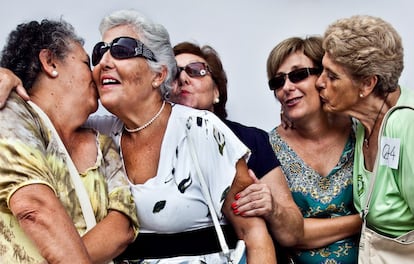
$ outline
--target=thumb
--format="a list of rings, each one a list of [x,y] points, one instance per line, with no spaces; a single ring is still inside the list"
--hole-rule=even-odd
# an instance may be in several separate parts
[[[253,180],[254,183],[259,183],[260,181],[256,176],[254,172],[250,169],[248,171],[249,175]]]
[[[26,90],[22,85],[21,82],[20,84],[16,86],[16,91],[23,99],[27,101],[31,99],[30,98]]]

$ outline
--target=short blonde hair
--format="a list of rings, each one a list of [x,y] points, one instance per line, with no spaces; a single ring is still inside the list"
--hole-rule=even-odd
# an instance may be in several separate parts
[[[378,83],[374,89],[374,93],[379,96],[383,96],[388,93],[394,91],[398,86],[398,81],[404,67],[403,56],[403,48],[401,38],[395,29],[387,22],[380,18],[366,15],[359,15],[338,20],[330,25],[325,32],[324,36],[323,47],[325,51],[334,62],[342,65],[351,76],[357,81],[361,80],[366,77],[374,76],[378,76]]]

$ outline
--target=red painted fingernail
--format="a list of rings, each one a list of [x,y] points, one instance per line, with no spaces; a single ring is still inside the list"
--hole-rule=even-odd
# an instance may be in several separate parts
[[[234,214],[239,214],[239,213],[238,209],[235,209],[233,210]]]
[[[237,203],[235,202],[234,201],[231,205],[231,206],[233,209],[237,208]]]
[[[239,193],[235,195],[235,199],[237,200],[241,197],[240,193]]]

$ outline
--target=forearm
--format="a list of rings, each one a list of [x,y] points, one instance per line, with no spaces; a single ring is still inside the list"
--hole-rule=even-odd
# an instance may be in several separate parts
[[[295,246],[303,239],[304,235],[304,220],[302,215],[300,211],[295,204],[291,206],[284,206],[279,204],[275,213],[266,217],[266,221],[268,224],[271,234],[275,240],[277,240],[280,245],[287,247]]]
[[[247,262],[251,264],[255,263],[259,264],[272,263],[272,264],[276,263],[276,254],[272,239],[267,229],[266,223],[262,217],[243,217],[239,215],[235,215],[231,206],[235,201],[235,195],[247,186],[248,184],[254,180],[249,176],[246,163],[244,162],[238,162],[237,167],[236,179],[227,195],[223,205],[222,210],[228,221],[230,221],[234,228],[239,238],[243,240],[246,244],[247,254]]]
[[[132,242],[135,236],[134,231],[127,216],[117,211],[110,211],[107,216],[86,234],[82,238],[84,243],[93,262],[94,263],[105,263],[113,259],[125,250],[128,244]]]
[[[251,264],[255,263],[260,264],[270,263],[272,264],[276,263],[276,253],[274,245],[270,235],[267,230],[265,223],[263,221],[263,225],[259,222],[263,219],[258,219],[257,223],[254,224],[247,232],[243,232],[243,236],[242,238],[246,244],[247,252],[247,263]],[[254,220],[251,217],[250,220]]]
[[[338,241],[359,233],[361,229],[361,224],[362,224],[360,216],[357,214],[337,217],[333,218],[326,218],[322,219],[316,218],[304,218],[304,225],[305,229],[303,239],[295,247],[302,249],[309,249],[323,247]]]
[[[273,205],[273,209],[270,214],[264,216],[274,239],[283,246],[288,247],[295,245],[302,240],[304,233],[304,223],[303,216],[293,199],[293,198],[282,171],[281,171],[280,167],[270,172],[262,178],[262,182],[268,185],[271,189]]]
[[[67,214],[65,210],[50,188],[44,185],[38,184],[26,186],[20,189],[10,198],[10,209],[17,218],[22,229],[37,247],[40,253],[48,263],[91,263],[85,247],[72,221]]]

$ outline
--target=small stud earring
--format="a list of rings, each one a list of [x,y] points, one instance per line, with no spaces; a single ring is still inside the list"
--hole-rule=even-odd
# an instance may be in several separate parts
[[[154,88],[157,88],[158,86],[158,82],[154,82],[153,85]]]
[[[216,104],[220,102],[219,98],[217,96],[214,100],[215,105]]]
[[[58,76],[58,72],[55,70],[53,70],[51,74],[52,74],[53,77],[57,77]]]
[[[360,98],[363,98],[364,96],[361,92],[359,95]]]

